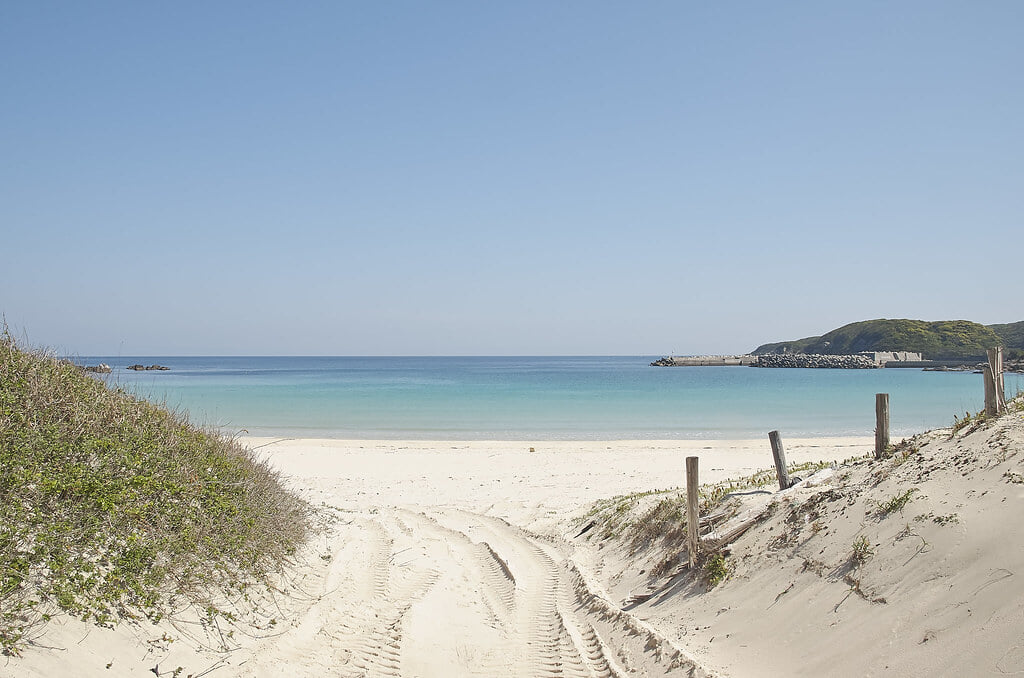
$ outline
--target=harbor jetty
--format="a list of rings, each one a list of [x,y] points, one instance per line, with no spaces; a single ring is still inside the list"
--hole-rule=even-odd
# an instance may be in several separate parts
[[[814,368],[837,369],[871,369],[883,367],[884,363],[878,362],[864,355],[835,355],[813,354],[767,354],[758,356],[753,366],[765,368]]]
[[[661,358],[651,363],[651,366],[667,367],[680,366],[752,366],[757,360],[759,356],[751,355],[706,355],[704,356],[670,356]]]
[[[923,360],[920,353],[906,352],[864,352],[857,354],[821,354],[777,353],[733,355],[675,356],[664,357],[652,362],[651,366],[665,367],[708,366],[746,366],[766,368],[812,368],[835,369],[870,369],[888,367],[929,367],[938,364],[933,361]]]

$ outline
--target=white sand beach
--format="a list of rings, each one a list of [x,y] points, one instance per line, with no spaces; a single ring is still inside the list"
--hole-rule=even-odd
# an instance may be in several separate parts
[[[325,527],[282,580],[262,632],[200,629],[181,620],[99,629],[66,619],[52,622],[46,636],[22,658],[0,661],[0,676],[54,676],[144,675],[215,676],[574,676],[979,675],[1024,672],[1024,591],[1017,580],[1024,569],[1024,528],[1018,518],[1024,503],[1024,419],[1017,413],[979,431],[939,432],[914,442],[915,451],[896,461],[862,461],[824,470],[785,492],[753,491],[737,495],[729,521],[760,514],[757,525],[725,546],[730,577],[713,589],[681,562],[664,562],[671,549],[580,529],[595,500],[684,486],[685,456],[698,455],[702,483],[740,477],[773,465],[768,441],[457,442],[248,439],[243,441],[279,469],[293,486],[330,517]],[[785,439],[788,461],[839,461],[869,454],[874,444],[870,438]],[[912,487],[907,505],[891,515],[879,513],[880,504]],[[639,496],[624,502],[625,510],[641,516],[650,498]],[[868,546],[863,560],[851,560],[851,547],[863,535]]]
[[[413,441],[245,438],[241,441],[264,456],[299,488],[305,497],[353,511],[382,506],[426,507],[447,506],[500,517],[522,527],[545,533],[597,500],[630,493],[685,486],[685,457],[701,457],[701,482],[714,482],[772,467],[772,454],[768,439],[760,440],[508,441]],[[790,463],[843,459],[868,453],[874,445],[871,437],[785,439],[787,459]]]

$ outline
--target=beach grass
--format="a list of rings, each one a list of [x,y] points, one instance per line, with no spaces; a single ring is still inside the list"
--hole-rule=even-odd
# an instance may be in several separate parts
[[[626,537],[631,552],[643,550],[656,543],[668,547],[674,547],[684,543],[687,527],[685,490],[680,488],[633,493],[595,502],[591,509],[579,522],[592,521],[601,528],[595,532],[603,538]],[[775,469],[765,469],[750,475],[701,485],[699,489],[699,513],[706,516],[719,510],[722,502],[735,492],[761,489],[777,482]],[[809,474],[830,466],[827,461],[794,463],[787,466],[792,477],[799,473]]]
[[[108,626],[124,618],[155,620],[183,603],[198,606],[209,618],[224,613],[215,602],[229,592],[235,595],[284,565],[307,534],[309,507],[282,486],[275,472],[234,441],[190,425],[185,416],[137,398],[84,373],[79,367],[40,351],[21,349],[5,328],[0,339],[0,652],[17,654],[52,615],[63,613]]]

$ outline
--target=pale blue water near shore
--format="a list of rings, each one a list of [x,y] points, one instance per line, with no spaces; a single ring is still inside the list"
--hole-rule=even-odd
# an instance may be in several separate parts
[[[774,428],[793,438],[874,434],[874,393],[890,393],[893,435],[900,436],[951,424],[954,416],[983,409],[982,375],[901,369],[866,370],[762,369],[744,367],[650,368],[651,357],[409,357],[79,357],[79,363],[105,362],[116,368],[108,381],[145,397],[188,411],[192,422],[219,427],[227,433],[290,437],[487,440],[618,439],[716,439],[761,437]],[[169,372],[133,372],[123,368],[134,363],[167,365]],[[1007,374],[1006,384],[1009,395],[1024,389],[1022,375]]]

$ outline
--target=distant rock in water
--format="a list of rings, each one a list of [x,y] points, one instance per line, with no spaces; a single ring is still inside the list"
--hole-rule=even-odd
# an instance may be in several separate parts
[[[94,373],[111,373],[112,369],[110,366],[104,363],[100,363],[99,365],[93,366],[85,366],[83,371]]]
[[[167,371],[171,369],[165,366],[157,365],[145,366],[141,364],[133,364],[135,365],[128,366],[127,369],[137,371]]]

